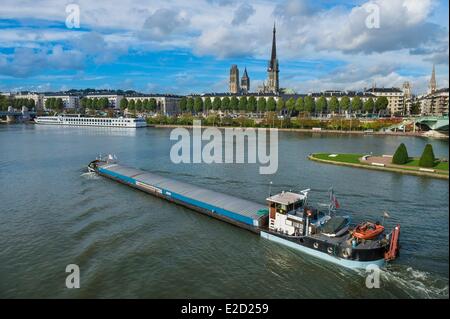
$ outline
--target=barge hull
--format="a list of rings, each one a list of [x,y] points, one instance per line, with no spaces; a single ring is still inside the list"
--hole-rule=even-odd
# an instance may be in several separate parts
[[[362,261],[340,258],[326,254],[326,253],[313,249],[307,247],[293,242],[277,236],[270,234],[269,232],[261,231],[260,234],[261,237],[269,240],[289,247],[307,254],[315,257],[347,268],[356,269],[364,269],[370,265],[376,265],[380,267],[384,267],[386,263],[384,258],[375,260],[367,261]]]

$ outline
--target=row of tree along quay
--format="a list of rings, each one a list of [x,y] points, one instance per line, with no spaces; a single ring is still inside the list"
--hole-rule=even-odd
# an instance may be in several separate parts
[[[304,113],[298,114],[294,117],[281,117],[277,112],[267,112],[259,114],[250,114],[245,113],[237,114],[233,113],[222,115],[215,113],[211,113],[207,115],[193,115],[190,113],[185,113],[178,116],[170,116],[158,115],[147,118],[147,124],[152,125],[192,126],[194,120],[201,120],[203,126],[234,127],[253,127],[268,128],[291,129],[304,129],[306,130],[317,129],[333,131],[343,131],[347,132],[356,131],[377,131],[390,126],[400,123],[401,119],[390,118],[370,119],[346,118],[342,117],[320,118],[313,118]]]
[[[15,109],[19,109],[23,107],[24,106],[28,108],[29,109],[33,109],[35,106],[35,102],[33,99],[23,98],[17,98],[11,99],[6,96],[2,95],[0,95],[0,111],[7,111],[8,107],[11,106]]]
[[[384,115],[387,113],[387,108],[389,103],[387,97],[370,98],[364,102],[359,96],[351,98],[345,96],[339,101],[336,96],[331,97],[329,101],[323,95],[317,99],[310,96],[286,99],[270,97],[266,100],[266,97],[244,96],[239,97],[235,96],[227,97],[222,98],[218,97],[211,98],[207,96],[203,101],[203,97],[183,97],[180,102],[180,108],[181,112],[189,112],[194,114],[203,112],[204,113],[212,110],[217,111],[230,111],[261,112],[277,112],[285,114],[292,114],[293,112],[314,114],[318,115],[323,114],[342,114],[346,113],[361,114],[366,113]],[[419,111],[418,105],[415,111]]]

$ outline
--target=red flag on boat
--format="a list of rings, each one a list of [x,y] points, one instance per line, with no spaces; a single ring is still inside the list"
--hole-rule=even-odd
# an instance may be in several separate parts
[[[340,207],[340,205],[335,194],[333,189],[331,189],[331,198],[330,198],[333,205],[336,209],[339,209]]]

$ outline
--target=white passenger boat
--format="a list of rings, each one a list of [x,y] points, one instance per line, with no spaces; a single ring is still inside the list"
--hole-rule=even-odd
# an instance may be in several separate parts
[[[79,115],[60,115],[56,116],[40,116],[35,118],[35,123],[38,124],[56,125],[79,126],[111,127],[135,128],[146,127],[147,124],[144,118],[128,118],[120,117],[116,118],[96,117],[83,117]]]

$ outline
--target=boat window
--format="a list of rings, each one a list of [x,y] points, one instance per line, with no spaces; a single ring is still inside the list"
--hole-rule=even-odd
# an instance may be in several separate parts
[[[294,209],[296,210],[302,207],[303,205],[303,200],[301,200],[297,201],[294,205]]]
[[[286,214],[286,209],[287,209],[286,205],[280,204],[276,204],[276,211],[281,214]]]

